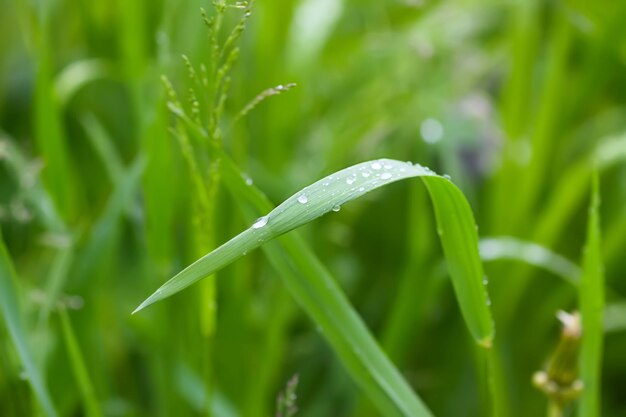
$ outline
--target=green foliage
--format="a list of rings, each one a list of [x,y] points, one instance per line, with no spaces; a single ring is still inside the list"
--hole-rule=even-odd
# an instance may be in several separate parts
[[[0,280],[0,416],[52,415],[268,417],[278,412],[276,399],[292,375],[299,375],[297,416],[543,416],[547,398],[531,385],[532,372],[543,369],[557,344],[556,311],[580,311],[583,328],[578,364],[585,387],[571,409],[585,416],[618,417],[626,407],[621,388],[626,381],[625,264],[626,85],[624,81],[626,4],[622,2],[566,2],[280,0],[272,2],[181,1],[0,1],[0,223],[3,239]],[[165,295],[209,274],[194,285],[134,316],[129,313],[154,289],[164,285]],[[391,179],[374,184],[374,175],[348,184],[352,172],[375,163],[390,164]],[[407,161],[417,162],[451,178],[431,174]],[[249,226],[270,213],[266,226],[256,229]],[[420,182],[394,180],[422,174]],[[335,172],[328,185],[314,181]],[[323,215],[338,204],[341,213]]]

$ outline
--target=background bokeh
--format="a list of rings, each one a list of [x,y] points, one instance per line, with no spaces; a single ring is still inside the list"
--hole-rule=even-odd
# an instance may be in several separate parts
[[[166,75],[184,102],[191,83],[183,53],[196,68],[214,62],[200,8],[214,15],[212,3],[202,0],[0,0],[0,227],[18,276],[16,284],[29,342],[59,415],[152,416],[274,416],[276,397],[293,375],[298,373],[298,416],[376,416],[375,408],[361,394],[315,327],[291,298],[259,250],[216,274],[215,324],[207,312],[212,286],[195,286],[135,316],[129,313],[155,288],[192,261],[247,227],[227,191],[213,183],[211,237],[194,214],[196,191],[166,101],[161,75]],[[223,146],[249,178],[277,204],[301,188],[334,171],[365,160],[383,157],[418,162],[452,178],[471,202],[481,237],[508,236],[541,245],[579,265],[584,244],[592,169],[599,170],[603,245],[608,303],[624,313],[626,223],[626,1],[257,0],[239,41],[240,49],[220,126]],[[392,360],[437,416],[486,416],[472,342],[462,322],[445,267],[429,200],[419,180],[387,186],[299,230],[337,280]],[[576,310],[576,289],[562,278],[518,260],[485,263],[504,372],[506,402],[511,416],[539,416],[546,401],[530,382],[533,371],[540,370],[558,340],[557,310]],[[626,324],[618,312],[607,325],[603,363],[603,417],[626,416]],[[41,415],[3,321],[0,325],[0,416]],[[70,325],[97,403],[86,407],[64,323]],[[262,101],[242,119],[235,118],[242,108],[263,90],[292,82],[297,86]],[[233,6],[225,10],[221,43],[246,11]],[[208,154],[197,156],[212,167]]]

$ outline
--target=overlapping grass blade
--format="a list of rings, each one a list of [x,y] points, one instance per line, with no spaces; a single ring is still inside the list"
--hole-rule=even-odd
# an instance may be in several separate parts
[[[603,340],[604,281],[604,274],[602,260],[599,208],[600,203],[599,194],[598,176],[596,171],[592,183],[592,191],[583,261],[583,272],[579,289],[579,300],[582,319],[583,334],[580,359],[580,371],[584,389],[579,404],[578,413],[579,417],[597,417],[601,415],[600,408],[600,376]]]
[[[25,374],[42,409],[46,416],[51,417],[56,417],[57,415],[50,396],[41,374],[34,361],[33,354],[27,340],[26,332],[18,304],[18,295],[14,285],[15,279],[15,273],[10,258],[0,234],[0,308],[10,334],[12,340],[24,369]]]
[[[265,253],[273,267],[279,274],[290,293],[311,318],[357,383],[384,416],[429,416],[430,413],[380,348],[331,275],[295,231],[261,247]],[[256,188],[247,184],[244,176],[228,158],[222,156],[222,171],[225,185],[233,195],[237,196],[236,201],[244,216],[251,221],[261,212],[267,212],[272,206],[268,199]]]
[[[87,279],[99,264],[102,258],[102,255],[113,241],[118,233],[118,223],[125,209],[129,207],[131,201],[140,185],[141,175],[146,164],[146,161],[143,155],[138,155],[130,166],[126,171],[126,179],[115,184],[115,188],[107,203],[106,207],[101,215],[92,227],[87,242],[77,263],[75,274],[81,282]]]
[[[448,263],[449,270],[463,314],[472,335],[480,344],[489,345],[492,337],[493,327],[487,303],[487,295],[482,283],[483,277],[482,267],[477,249],[477,234],[469,205],[459,190],[448,180],[419,165],[387,159],[361,163],[337,172],[322,179],[296,193],[266,215],[256,220],[251,227],[194,263],[167,282],[141,304],[134,312],[140,310],[155,302],[170,296],[227,265],[266,242],[332,211],[338,211],[342,205],[380,187],[407,178],[422,177],[433,200],[439,232]]]

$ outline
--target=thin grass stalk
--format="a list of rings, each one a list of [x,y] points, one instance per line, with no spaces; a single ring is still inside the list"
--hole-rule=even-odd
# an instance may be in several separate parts
[[[604,272],[602,263],[600,221],[599,209],[600,203],[599,181],[597,171],[594,172],[587,230],[587,236],[583,258],[583,273],[579,290],[579,301],[582,318],[583,335],[580,353],[580,375],[583,385],[583,392],[579,402],[578,417],[597,417],[601,416],[600,392],[603,343],[604,280]]]
[[[48,417],[57,417],[58,415],[41,371],[35,362],[33,350],[28,341],[27,330],[25,326],[23,314],[19,305],[18,292],[16,288],[16,275],[12,262],[0,233],[0,310],[9,332],[12,341],[22,365],[28,382],[44,415]]]
[[[58,310],[61,326],[63,338],[73,373],[83,401],[85,413],[86,417],[100,417],[103,415],[100,409],[93,385],[83,358],[83,355],[68,315],[65,306],[61,305]]]

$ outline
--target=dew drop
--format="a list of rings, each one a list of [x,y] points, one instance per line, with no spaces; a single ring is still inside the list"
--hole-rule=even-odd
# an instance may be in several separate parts
[[[360,187],[358,190],[360,192],[362,192],[366,189],[364,187]]]
[[[384,180],[388,180],[388,179],[392,178],[392,174],[387,172],[386,172],[382,174],[381,174],[380,178]]]
[[[448,180],[451,180],[451,176],[448,174],[444,174],[443,177],[444,178]]]
[[[483,281],[483,285],[488,285],[488,277],[485,275],[483,278],[482,283]]]
[[[261,217],[254,222],[252,226],[253,229],[259,229],[265,226],[268,222],[268,216],[264,216],[262,217]]]
[[[351,177],[346,178],[346,183],[349,185],[353,184],[356,180],[356,178],[351,176]]]
[[[304,194],[300,194],[302,195],[298,196],[297,201],[302,204],[306,204],[308,201],[308,197]]]
[[[370,176],[371,175],[370,172],[364,172],[360,175],[362,175],[362,177],[366,178]]]
[[[341,210],[341,206],[338,204],[337,204],[332,207],[332,211],[337,212],[339,212]]]
[[[371,164],[371,168],[375,170],[379,170],[383,167],[382,166],[379,162],[374,162]]]

